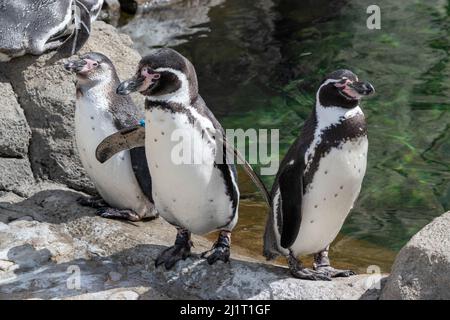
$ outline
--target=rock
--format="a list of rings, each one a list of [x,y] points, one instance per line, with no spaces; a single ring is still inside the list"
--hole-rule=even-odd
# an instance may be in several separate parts
[[[17,158],[0,158],[0,190],[7,191],[11,191],[19,195],[24,196],[28,196],[33,188],[35,182],[28,158],[21,159]]]
[[[450,299],[450,219],[450,212],[448,212],[426,226],[419,232],[402,248],[397,257],[392,268],[392,273],[388,278],[381,295],[381,299],[428,300],[442,299],[446,300]]]
[[[119,281],[122,277],[122,275],[120,273],[116,272],[110,272],[109,275],[110,280],[115,282]]]
[[[50,180],[67,185],[75,189],[95,193],[94,188],[81,166],[74,144],[74,130],[75,76],[64,70],[63,66],[64,60],[59,59],[58,54],[54,52],[50,52],[39,57],[33,56],[26,56],[15,59],[9,63],[0,63],[0,73],[6,77],[11,84],[0,81],[0,92],[6,91],[0,95],[0,102],[7,105],[7,112],[2,112],[0,119],[0,127],[2,134],[0,141],[0,146],[7,146],[0,149],[9,156],[24,156],[28,154],[34,176],[39,180]],[[113,27],[102,22],[94,22],[90,39],[80,53],[91,51],[97,51],[105,54],[114,62],[121,77],[128,77],[133,73],[140,58],[139,54],[131,48],[132,42],[127,36],[119,34]],[[26,122],[11,90],[11,85],[26,116]],[[11,124],[11,128],[6,131],[12,139],[3,136],[3,128]],[[29,167],[18,176],[20,180],[26,174],[31,177]],[[30,136],[28,125],[31,129],[32,134],[28,152],[27,148]],[[23,167],[27,164],[23,161],[13,165]],[[139,99],[141,107],[144,99]],[[8,190],[18,189],[10,187]]]
[[[29,141],[31,137],[31,132],[23,112],[18,102],[15,94],[10,84],[0,76],[0,100],[2,103],[2,110],[0,113],[0,157],[13,157],[22,158],[27,157]]]
[[[101,218],[95,215],[95,209],[81,207],[75,201],[81,193],[55,185],[48,186],[31,197],[18,203],[8,204],[7,211],[0,205],[0,217],[14,211],[16,220],[7,224],[0,223],[0,289],[0,299],[198,299],[374,299],[378,297],[379,289],[370,289],[373,279],[379,287],[381,278],[365,275],[326,282],[310,282],[291,278],[286,268],[269,265],[246,258],[235,253],[230,264],[219,263],[210,267],[198,254],[211,247],[211,243],[203,238],[194,236],[195,248],[194,256],[180,263],[171,272],[161,268],[155,269],[154,262],[161,250],[172,244],[176,231],[161,219],[145,222],[129,223]],[[22,216],[31,216],[35,221],[23,221]]]
[[[11,270],[11,269],[15,264],[14,262],[7,260],[0,260],[0,271],[7,271]]]

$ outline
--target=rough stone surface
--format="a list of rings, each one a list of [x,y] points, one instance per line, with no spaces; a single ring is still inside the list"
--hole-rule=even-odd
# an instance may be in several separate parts
[[[160,219],[145,222],[133,223],[104,219],[94,215],[94,210],[79,206],[75,201],[80,193],[58,185],[46,185],[29,199],[4,202],[0,196],[0,299],[177,299],[181,298],[200,299],[376,299],[379,291],[368,289],[374,282],[379,285],[381,277],[364,275],[330,282],[315,282],[292,279],[285,268],[268,265],[242,257],[238,254],[234,255],[230,264],[219,263],[210,267],[205,260],[199,258],[199,253],[209,249],[212,244],[201,237],[194,237],[196,255],[178,264],[172,272],[159,268],[155,270],[154,263],[158,253],[173,242],[176,231]]]
[[[381,296],[382,299],[422,300],[437,299],[450,300],[450,212],[447,213],[436,219],[425,227],[411,239],[399,253],[392,268],[392,272],[387,281]]]
[[[26,196],[31,194],[35,182],[33,176],[28,158],[21,159],[19,158],[0,158],[0,190],[5,191],[11,191],[19,195]]]
[[[18,157],[20,158],[27,157],[29,140],[31,136],[31,132],[26,121],[23,111],[18,102],[15,94],[10,84],[0,76],[0,99],[1,103],[0,122],[0,157]]]
[[[10,82],[25,114],[27,123],[31,129],[32,135],[29,148],[29,158],[35,178],[42,180],[50,180],[66,184],[75,189],[94,192],[93,187],[80,164],[74,145],[73,131],[74,121],[75,90],[74,83],[76,77],[64,70],[63,65],[66,59],[60,59],[57,53],[53,52],[38,57],[26,56],[15,59],[9,63],[0,63],[0,71]],[[128,77],[133,73],[140,58],[139,54],[131,48],[131,41],[128,36],[118,34],[114,27],[101,22],[94,22],[91,37],[80,53],[91,51],[101,52],[110,57],[116,66],[121,77]],[[18,151],[27,149],[23,145]],[[4,98],[2,94],[0,100],[3,104]],[[23,125],[23,130],[27,130],[27,126]],[[7,101],[12,100],[9,96]]]

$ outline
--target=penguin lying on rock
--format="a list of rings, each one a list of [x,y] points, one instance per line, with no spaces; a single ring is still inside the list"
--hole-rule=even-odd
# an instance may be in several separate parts
[[[330,266],[328,255],[329,246],[338,234],[359,193],[366,169],[368,145],[366,123],[364,115],[359,105],[362,97],[374,94],[374,89],[371,84],[359,81],[356,75],[347,70],[339,70],[330,74],[321,85],[317,92],[315,109],[305,123],[301,134],[288,151],[279,168],[271,193],[272,207],[265,230],[264,247],[264,255],[270,260],[282,254],[287,257],[291,273],[294,277],[313,280],[329,280],[333,277],[347,277],[354,274],[353,271],[336,269]],[[304,268],[297,259],[300,255],[314,254],[314,270]]]
[[[97,159],[102,162],[107,161],[113,154],[126,148],[131,148],[145,144],[149,169],[154,183],[153,196],[157,210],[164,219],[178,229],[175,245],[163,251],[156,260],[155,266],[164,265],[166,269],[172,268],[179,260],[187,258],[191,253],[191,233],[204,234],[219,230],[220,234],[212,249],[202,254],[211,265],[219,260],[227,262],[230,256],[231,233],[238,219],[239,192],[235,167],[228,158],[231,147],[224,140],[224,131],[199,94],[196,72],[191,62],[172,49],[161,49],[145,57],[140,61],[136,75],[131,79],[120,84],[117,90],[119,94],[126,95],[137,90],[146,97],[145,128],[138,126],[124,130],[104,140],[97,148]],[[193,141],[192,150],[182,149],[181,153],[189,152],[193,155],[203,155],[200,162],[178,163],[175,158],[180,153],[176,146],[180,143],[173,136],[178,133],[185,134]],[[247,163],[244,167],[264,193],[268,200],[268,195],[262,183]]]
[[[108,163],[104,165],[97,161],[95,153],[98,144],[106,137],[126,127],[138,124],[144,115],[134,104],[129,96],[116,95],[116,89],[120,82],[112,62],[104,55],[92,52],[81,56],[79,60],[67,62],[64,68],[77,74],[75,122],[76,143],[82,164],[93,182],[102,199],[80,199],[81,204],[98,208],[98,214],[107,218],[121,218],[133,221],[157,217],[157,213],[152,198],[152,183],[147,164],[146,154],[143,147],[123,151],[113,157]]]
[[[0,61],[8,61],[13,58],[27,54],[40,55],[49,50],[57,50],[65,57],[75,54],[84,44],[88,40],[91,29],[91,24],[97,17],[101,10],[104,0],[0,0]]]

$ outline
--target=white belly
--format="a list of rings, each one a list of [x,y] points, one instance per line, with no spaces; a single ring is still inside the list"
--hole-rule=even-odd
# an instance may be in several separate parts
[[[357,140],[350,141],[345,143],[339,148],[332,149],[321,161],[310,186],[303,197],[302,208],[302,220],[300,230],[297,238],[291,249],[297,255],[316,253],[326,248],[335,238],[338,234],[346,218],[359,194],[366,169],[367,158],[368,142],[366,137],[362,137]]]
[[[204,234],[222,228],[231,230],[236,222],[237,216],[233,214],[232,204],[226,192],[226,187],[220,171],[214,167],[214,160],[213,149],[217,145],[208,133],[201,135],[201,130],[212,126],[208,120],[198,124],[196,128],[188,121],[188,117],[179,113],[175,114],[159,109],[152,109],[146,112],[146,152],[153,183],[153,198],[157,209],[161,216],[169,222],[178,226],[186,228],[195,234]],[[185,159],[191,159],[195,155],[199,155],[203,152],[204,156],[203,161],[187,161],[181,164],[179,159],[182,141],[189,140],[201,143],[193,143],[182,151],[191,153],[191,157],[186,156]],[[177,138],[177,134],[182,134],[185,140]],[[211,143],[207,146],[206,141]]]
[[[105,138],[111,134],[118,131],[113,124],[113,120],[106,107],[101,105],[103,101],[95,101],[95,103],[87,98],[83,97],[77,101],[75,116],[76,143],[83,166],[102,197],[110,206],[121,209],[131,209],[138,213],[145,209],[147,199],[141,190],[133,171],[129,151],[124,151],[115,155],[109,160],[103,164],[97,161],[95,154],[96,149],[99,143]]]

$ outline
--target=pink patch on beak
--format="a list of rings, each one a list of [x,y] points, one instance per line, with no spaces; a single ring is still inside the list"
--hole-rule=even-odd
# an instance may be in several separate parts
[[[149,74],[148,69],[141,71],[141,75],[145,77],[145,79],[142,85],[140,86],[139,91],[144,91],[150,87],[155,81],[153,80],[156,80],[160,79],[161,75],[158,73],[150,73]]]
[[[334,85],[338,88],[344,88],[340,90],[350,97],[354,99],[358,99],[361,97],[355,90],[348,86],[353,82],[349,80],[346,80],[346,82],[342,84],[341,83],[337,83]]]
[[[94,69],[95,68],[95,64],[98,62],[90,59],[83,59],[87,64],[85,65],[79,73],[85,74]]]

